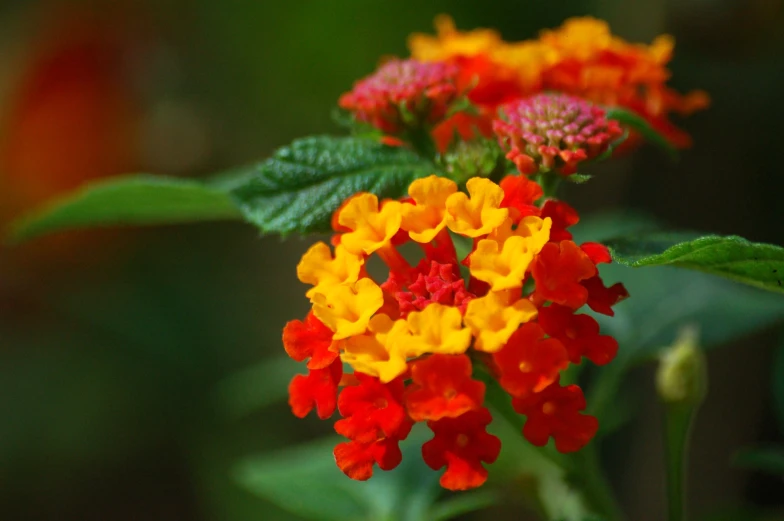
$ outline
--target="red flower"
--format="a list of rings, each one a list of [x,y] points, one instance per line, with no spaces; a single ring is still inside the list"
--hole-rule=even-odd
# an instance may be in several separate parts
[[[576,364],[581,362],[581,358],[585,356],[597,365],[604,365],[611,361],[616,355],[618,348],[618,343],[613,337],[605,335],[599,335],[599,325],[592,317],[582,314],[576,315],[570,308],[554,304],[539,309],[538,321],[545,333],[551,337],[559,340],[565,347],[571,362]]]
[[[527,416],[526,422],[523,429],[523,434],[530,443],[537,446],[544,446],[551,436],[555,441],[556,449],[562,453],[574,452],[580,449],[590,441],[598,430],[598,422],[596,418],[579,412],[585,409],[586,405],[582,391],[577,385],[570,385],[562,388],[557,381],[539,393],[532,394],[525,398],[513,398],[513,405],[516,411]]]
[[[444,488],[452,490],[464,490],[480,486],[486,481],[488,473],[482,463],[493,463],[498,456],[501,446],[500,439],[486,432],[486,426],[493,420],[487,408],[474,411],[470,411],[456,418],[444,418],[440,420],[427,422],[435,437],[422,446],[423,459],[434,471],[446,466],[446,470],[439,481]]]
[[[555,338],[544,339],[544,331],[537,323],[529,322],[520,327],[510,338],[506,345],[492,357],[500,373],[499,383],[511,396],[524,397],[531,393],[537,393],[548,386],[557,379],[560,372],[568,366],[567,352],[561,342]]]
[[[289,401],[293,414],[298,417],[303,418],[316,406],[318,417],[324,419],[329,418],[334,412],[337,401],[337,391],[342,375],[342,363],[339,359],[335,359],[330,366],[320,369],[310,369],[308,375],[296,375],[292,380],[289,386]]]
[[[338,402],[339,413],[345,418],[335,423],[335,430],[340,434],[360,443],[369,443],[385,437],[400,440],[405,439],[410,431],[412,425],[402,404],[404,385],[402,378],[398,378],[386,384],[382,384],[378,379],[361,373],[354,373],[360,384],[344,388],[340,395]]]
[[[581,282],[588,292],[587,305],[596,312],[610,316],[614,316],[613,306],[619,302],[629,297],[629,293],[621,282],[617,283],[608,288],[604,284],[601,278],[597,275]]]
[[[402,455],[399,446],[399,440],[391,438],[383,438],[376,441],[365,443],[351,441],[338,444],[335,448],[333,453],[338,467],[350,478],[355,480],[364,481],[370,478],[373,472],[373,464],[375,463],[383,470],[393,470],[402,460]]]
[[[561,201],[551,199],[546,201],[542,208],[541,213],[542,218],[550,217],[552,220],[552,226],[550,234],[550,242],[558,242],[564,240],[572,240],[572,234],[565,229],[579,222],[579,216],[576,210],[566,203]]]
[[[298,363],[310,358],[307,365],[308,369],[322,369],[331,364],[338,356],[337,350],[331,350],[333,332],[319,320],[315,316],[311,310],[306,317],[304,322],[299,320],[293,320],[287,323],[283,331],[283,344],[288,355]]]
[[[505,195],[501,205],[502,208],[510,208],[510,215],[516,222],[526,216],[540,216],[541,210],[533,203],[543,196],[543,190],[539,184],[525,176],[513,175],[508,175],[500,182],[500,186],[503,190]]]
[[[405,404],[410,416],[414,421],[437,420],[446,417],[454,418],[472,410],[479,409],[483,403],[485,391],[484,383],[471,379],[472,367],[471,361],[467,355],[453,355],[434,354],[427,358],[416,362],[412,365],[411,372],[413,383],[408,387],[405,398]]]
[[[400,289],[406,285],[400,281],[407,279],[391,271],[388,281],[381,285],[384,290],[394,294],[400,309],[400,317],[405,318],[411,311],[421,311],[430,303],[435,302],[447,305],[453,305],[459,308],[464,312],[465,308],[474,295],[466,290],[464,281],[454,263],[444,264],[434,261],[423,260],[416,268],[417,273],[413,276],[414,282],[408,284],[404,291]]]
[[[579,246],[588,256],[595,265],[603,263],[611,263],[612,259],[611,255],[607,247],[599,243],[591,242],[586,242]]]
[[[588,301],[588,290],[579,282],[596,275],[597,270],[590,258],[572,241],[562,241],[558,243],[549,243],[544,246],[533,264],[532,273],[536,283],[535,297],[540,302],[549,301],[569,307],[576,310]]]

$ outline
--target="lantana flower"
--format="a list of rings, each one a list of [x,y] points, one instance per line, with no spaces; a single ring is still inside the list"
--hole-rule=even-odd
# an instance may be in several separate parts
[[[372,194],[356,194],[338,210],[333,248],[322,242],[308,249],[297,268],[300,280],[312,286],[306,293],[313,308],[303,321],[295,320],[286,325],[283,336],[285,351],[295,360],[308,363],[308,375],[296,375],[289,388],[292,411],[301,418],[314,409],[321,419],[340,412],[334,429],[348,439],[334,449],[337,466],[351,479],[370,479],[374,466],[387,471],[401,463],[400,445],[417,421],[427,424],[434,436],[421,447],[423,460],[433,469],[446,468],[440,482],[446,489],[459,490],[480,486],[488,477],[487,465],[497,460],[502,443],[486,429],[493,419],[485,403],[486,384],[477,373],[491,374],[526,420],[522,433],[532,444],[543,445],[552,439],[560,452],[577,451],[592,439],[599,425],[596,419],[584,413],[585,400],[578,385],[560,386],[560,372],[585,358],[600,364],[608,363],[617,352],[617,344],[610,336],[600,335],[596,321],[577,311],[587,304],[596,311],[612,314],[612,306],[627,295],[620,283],[605,289],[595,264],[610,261],[605,247],[595,243],[576,245],[566,229],[576,221],[576,211],[551,199],[542,204],[542,188],[526,176],[506,177],[499,185],[486,178],[470,178],[463,193],[455,182],[435,175],[412,182],[403,201],[380,201]],[[374,280],[364,268],[375,255],[389,268],[386,281]],[[413,265],[400,249],[409,242],[421,251],[421,259]],[[457,255],[455,236],[473,247],[467,254]]]
[[[672,56],[674,41],[668,34],[657,37],[651,45],[632,44],[612,34],[607,23],[590,17],[572,18],[556,29],[542,31],[540,38],[518,42],[505,42],[496,31],[485,29],[458,31],[450,17],[441,16],[436,19],[436,35],[414,34],[408,39],[412,57],[418,60],[452,63],[459,67],[458,85],[474,87],[466,95],[479,108],[478,115],[457,114],[443,123],[435,133],[438,141],[444,146],[456,130],[466,140],[478,131],[488,138],[491,134],[491,122],[496,116],[496,109],[503,104],[548,90],[577,96],[600,105],[625,107],[637,113],[676,147],[687,147],[691,141],[689,136],[670,121],[670,114],[688,115],[709,105],[708,95],[700,90],[683,95],[666,86],[671,74],[666,67]]]
[[[555,170],[564,176],[575,172],[579,163],[596,157],[607,150],[611,143],[622,135],[623,131],[617,121],[606,119],[603,109],[579,98],[568,95],[545,93],[506,104],[501,109],[503,119],[496,119],[493,124],[494,131],[508,151],[507,158],[513,161],[522,174],[532,174],[544,171]]]
[[[339,103],[340,107],[354,114],[358,121],[368,123],[389,134],[397,134],[409,127],[415,127],[426,123],[433,124],[443,119],[449,107],[459,94],[456,84],[459,69],[454,63],[424,62],[413,59],[404,60],[392,59],[381,65],[375,73],[357,82],[354,86],[353,90],[341,96]]]

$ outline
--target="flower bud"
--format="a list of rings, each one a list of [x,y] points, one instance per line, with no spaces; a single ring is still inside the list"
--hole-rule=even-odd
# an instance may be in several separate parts
[[[493,125],[495,132],[508,151],[507,158],[513,161],[523,175],[554,170],[565,176],[574,173],[579,162],[594,158],[604,152],[614,140],[622,135],[623,131],[617,121],[607,119],[603,109],[583,99],[567,95],[546,93],[509,103],[501,108],[506,120],[496,120]]]
[[[658,393],[661,399],[667,404],[697,406],[702,402],[707,392],[707,376],[705,358],[699,347],[698,340],[698,332],[695,326],[688,326],[681,330],[673,345],[663,351],[656,377],[656,384]]]

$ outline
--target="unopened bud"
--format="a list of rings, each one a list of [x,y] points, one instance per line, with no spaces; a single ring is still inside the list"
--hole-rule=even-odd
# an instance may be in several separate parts
[[[657,390],[660,397],[665,403],[696,406],[701,403],[707,393],[707,375],[705,359],[699,347],[698,340],[698,332],[695,326],[688,326],[681,330],[673,345],[663,351],[656,377]]]
[[[490,177],[503,168],[503,153],[496,141],[487,139],[478,139],[470,141],[458,141],[449,153],[443,156],[444,165],[449,177],[461,184],[473,177]]]

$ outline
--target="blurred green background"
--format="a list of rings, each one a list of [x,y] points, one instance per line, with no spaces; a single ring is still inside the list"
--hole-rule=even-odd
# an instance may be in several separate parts
[[[653,147],[611,163],[592,183],[571,189],[566,198],[585,215],[631,207],[677,227],[743,235],[752,240],[784,244],[780,195],[780,126],[784,112],[784,3],[780,0],[601,0],[446,2],[342,0],[334,1],[258,2],[233,0],[101,1],[4,1],[0,13],[0,223],[88,179],[127,172],[148,172],[185,176],[207,175],[260,159],[297,136],[336,131],[329,116],[336,99],[385,55],[405,55],[409,32],[431,32],[435,14],[451,13],[460,28],[495,27],[509,40],[529,38],[571,16],[590,14],[608,20],[617,35],[645,43],[664,31],[677,37],[672,84],[682,92],[701,87],[713,95],[713,108],[682,122],[697,143],[675,165]],[[280,331],[286,321],[303,316],[308,307],[293,267],[311,241],[259,237],[252,228],[235,223],[149,229],[116,229],[64,234],[0,253],[0,520],[297,520],[235,484],[230,473],[237,460],[252,453],[271,452],[330,433],[332,423],[293,418],[282,398],[294,366],[276,361],[271,369],[263,363],[281,356]],[[747,444],[782,441],[771,415],[769,366],[779,337],[775,326],[710,354],[711,393],[696,425],[690,485],[694,511],[704,516],[737,502],[781,508],[784,492],[781,480],[729,467],[733,451]],[[652,521],[664,518],[659,418],[649,367],[634,374],[640,415],[605,443],[607,466],[631,520]],[[521,519],[517,514],[501,512],[471,514],[470,519]]]

